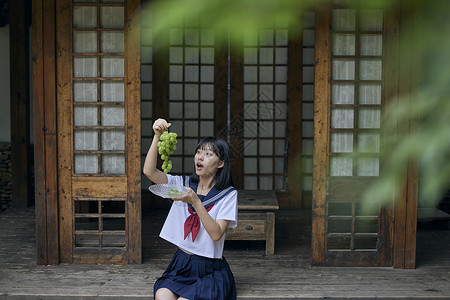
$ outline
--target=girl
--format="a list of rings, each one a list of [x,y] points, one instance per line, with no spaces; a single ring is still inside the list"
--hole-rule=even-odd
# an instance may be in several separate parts
[[[226,229],[237,226],[237,191],[232,187],[231,166],[231,154],[228,144],[222,139],[213,137],[205,138],[197,145],[194,158],[195,172],[190,176],[174,176],[164,173],[156,168],[158,151],[157,144],[162,133],[172,125],[163,119],[157,119],[153,125],[154,137],[146,158],[143,172],[154,184],[176,184],[185,186],[189,192],[172,200],[181,201],[182,205],[172,205],[166,220],[159,236],[176,245],[179,249],[174,255],[169,265],[161,277],[154,284],[154,294],[156,300],[163,299],[236,299],[236,291],[234,278],[227,262],[222,255]]]

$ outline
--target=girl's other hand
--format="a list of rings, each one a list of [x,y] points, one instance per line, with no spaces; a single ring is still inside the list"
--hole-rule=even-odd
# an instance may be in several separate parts
[[[168,129],[171,125],[171,123],[168,123],[165,119],[161,119],[161,118],[155,121],[153,125],[153,131],[154,131],[156,135],[161,135],[164,131],[168,130]]]
[[[189,192],[178,197],[176,197],[170,198],[175,201],[179,201],[184,202],[188,204],[194,205],[195,202],[200,200],[197,195],[191,188],[187,187],[184,188]]]

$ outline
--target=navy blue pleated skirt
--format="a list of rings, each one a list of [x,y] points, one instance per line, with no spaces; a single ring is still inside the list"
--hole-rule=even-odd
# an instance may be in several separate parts
[[[232,300],[236,299],[236,288],[233,275],[225,258],[219,259],[213,259],[194,255],[190,255],[179,249],[174,255],[170,263],[164,273],[154,284],[154,295],[156,295],[156,291],[161,288],[167,288],[179,296],[192,300],[198,300],[202,299],[213,300]]]

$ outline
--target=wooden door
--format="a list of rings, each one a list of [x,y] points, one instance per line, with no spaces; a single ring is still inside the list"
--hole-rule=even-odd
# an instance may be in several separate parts
[[[60,261],[64,263],[141,263],[140,148],[139,56],[139,0],[118,1],[92,0],[62,0],[56,2],[57,74],[57,94],[59,201]]]
[[[387,18],[381,9],[366,9],[362,10],[335,5],[340,1],[333,1],[333,6],[328,6],[318,11],[316,17],[316,53],[314,118],[313,223],[312,264],[326,265],[384,266],[392,264],[392,207],[381,207],[376,203],[371,203],[372,210],[367,211],[361,202],[365,188],[382,174],[381,147],[382,133],[381,114],[387,95],[387,91],[393,80],[387,79],[395,64],[387,64],[389,57],[385,28]]]

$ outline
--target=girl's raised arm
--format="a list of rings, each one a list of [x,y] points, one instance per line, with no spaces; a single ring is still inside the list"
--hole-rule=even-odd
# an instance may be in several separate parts
[[[154,122],[153,126],[154,136],[150,147],[146,157],[143,169],[143,173],[153,182],[156,184],[163,184],[168,183],[168,180],[166,174],[160,170],[156,168],[158,152],[158,148],[157,143],[159,142],[161,134],[169,128],[171,124],[163,119],[159,119]]]

